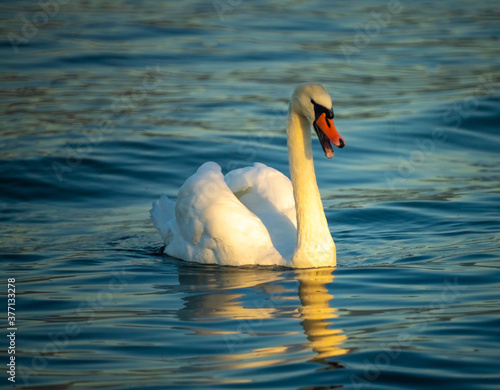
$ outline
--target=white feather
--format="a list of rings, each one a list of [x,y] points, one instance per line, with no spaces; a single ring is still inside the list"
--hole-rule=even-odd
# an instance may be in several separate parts
[[[223,176],[219,165],[213,162],[204,163],[180,188],[176,202],[171,201],[164,195],[154,203],[151,212],[152,221],[159,230],[165,244],[164,253],[184,260],[207,264],[231,265],[235,266],[253,264],[271,265],[271,264],[302,268],[332,266],[336,264],[335,246],[329,231],[315,177],[311,148],[311,124],[315,115],[311,99],[331,108],[331,99],[322,86],[313,83],[297,86],[291,101],[287,127],[289,156],[292,182],[280,172],[263,164],[257,163],[252,166],[232,171]]]

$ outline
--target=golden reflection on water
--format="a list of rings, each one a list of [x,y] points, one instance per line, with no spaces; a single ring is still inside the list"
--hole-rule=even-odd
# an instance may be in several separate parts
[[[334,276],[331,269],[326,268],[324,269],[313,269],[297,270],[296,272],[299,283],[298,294],[301,302],[300,315],[303,320],[301,324],[309,342],[310,347],[316,355],[315,360],[324,363],[326,358],[345,354],[349,351],[341,346],[348,339],[341,329],[334,329],[332,319],[338,318],[337,309],[330,306],[334,296],[329,293],[326,284],[333,282]]]
[[[334,296],[329,293],[327,285],[334,281],[333,268],[299,270],[279,272],[275,270],[245,268],[241,269],[218,269],[210,268],[202,279],[199,273],[183,273],[180,268],[179,282],[187,291],[197,290],[195,294],[183,297],[184,307],[180,309],[178,315],[180,319],[209,324],[209,329],[189,329],[200,335],[208,335],[223,338],[226,349],[208,364],[213,368],[224,369],[244,369],[281,364],[292,360],[303,361],[304,353],[313,355],[310,360],[336,367],[336,362],[329,362],[328,358],[344,354],[349,351],[341,346],[348,340],[342,329],[335,328],[334,321],[338,317],[337,308],[332,306]],[[300,326],[283,328],[278,333],[270,321],[278,320],[283,316],[300,318]],[[298,292],[295,284],[290,284],[290,288],[275,282],[289,279],[292,271],[299,283]],[[268,345],[255,345],[255,336],[267,338]],[[257,295],[244,294],[234,290],[252,288]],[[296,308],[297,292],[300,302],[300,306]],[[276,335],[274,340],[266,337]],[[224,322],[225,317],[231,322]]]

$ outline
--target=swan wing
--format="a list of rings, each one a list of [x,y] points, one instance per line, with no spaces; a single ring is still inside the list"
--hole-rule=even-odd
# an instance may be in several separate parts
[[[238,199],[263,222],[269,233],[274,246],[284,258],[291,258],[296,247],[297,233],[297,222],[293,189],[290,179],[277,170],[260,163],[256,163],[252,166],[233,170],[226,174],[225,179],[228,186]]]
[[[161,216],[165,201],[161,199],[154,204],[151,213],[153,221],[162,234],[165,244],[165,253],[183,260],[226,265],[265,264],[282,264],[284,260],[274,247],[268,232],[261,220],[239,201],[227,185],[221,172],[220,166],[213,162],[209,162],[202,165],[194,175],[187,179],[179,191],[173,214],[167,222],[166,212]]]

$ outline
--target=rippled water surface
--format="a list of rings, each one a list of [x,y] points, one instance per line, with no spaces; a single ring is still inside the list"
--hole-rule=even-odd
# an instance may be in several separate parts
[[[8,363],[7,278],[16,278],[16,387],[24,389],[443,389],[499,389],[500,383],[498,356],[500,317],[500,172],[498,155],[500,150],[500,12],[496,1],[417,2],[403,1],[364,1],[336,3],[321,1],[61,1],[4,1],[0,14],[1,194],[2,367]],[[284,130],[288,100],[297,82],[321,81],[333,95],[336,125],[348,144],[327,161],[316,139],[313,143],[316,171],[328,222],[337,246],[337,269],[301,270],[261,267],[238,268],[196,265],[160,255],[161,238],[148,219],[149,206],[162,193],[175,197],[179,187],[205,160],[217,161],[225,171],[259,161],[289,174]],[[2,369],[0,387],[11,388],[10,375]]]

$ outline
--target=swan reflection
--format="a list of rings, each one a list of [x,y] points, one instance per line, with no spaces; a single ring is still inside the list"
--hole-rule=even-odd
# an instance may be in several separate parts
[[[261,321],[268,318],[274,318],[275,306],[269,302],[262,304],[258,298],[248,300],[248,291],[278,296],[286,292],[279,283],[283,278],[282,274],[271,269],[250,267],[218,267],[205,266],[203,267],[183,267],[179,269],[179,281],[182,292],[194,293],[183,297],[184,307],[177,312],[180,319],[200,321],[201,318],[224,317],[237,321],[240,325],[245,323],[252,324],[257,320]]]
[[[334,278],[331,268],[281,271],[267,268],[232,268],[210,267],[202,268],[179,267],[179,290],[186,293],[182,298],[183,306],[177,312],[178,319],[194,324],[188,330],[202,336],[215,337],[224,346],[209,364],[212,368],[227,369],[238,369],[252,367],[261,367],[293,361],[304,361],[304,353],[313,355],[310,359],[319,363],[336,366],[336,362],[328,362],[328,358],[344,354],[349,351],[342,347],[347,338],[341,329],[335,328],[334,321],[338,316],[336,308],[330,307],[334,296],[329,293],[327,286]],[[300,304],[297,308],[297,292]],[[298,290],[294,278],[299,282]],[[206,340],[199,339],[200,344]]]
[[[344,354],[349,351],[341,346],[347,339],[342,330],[333,328],[332,320],[338,318],[337,309],[330,306],[330,301],[334,298],[328,291],[326,284],[330,283],[335,279],[331,269],[306,269],[304,270],[295,270],[299,284],[298,294],[301,302],[300,316],[303,320],[301,323],[308,340],[311,348],[316,354],[314,360],[324,363],[326,358]]]

